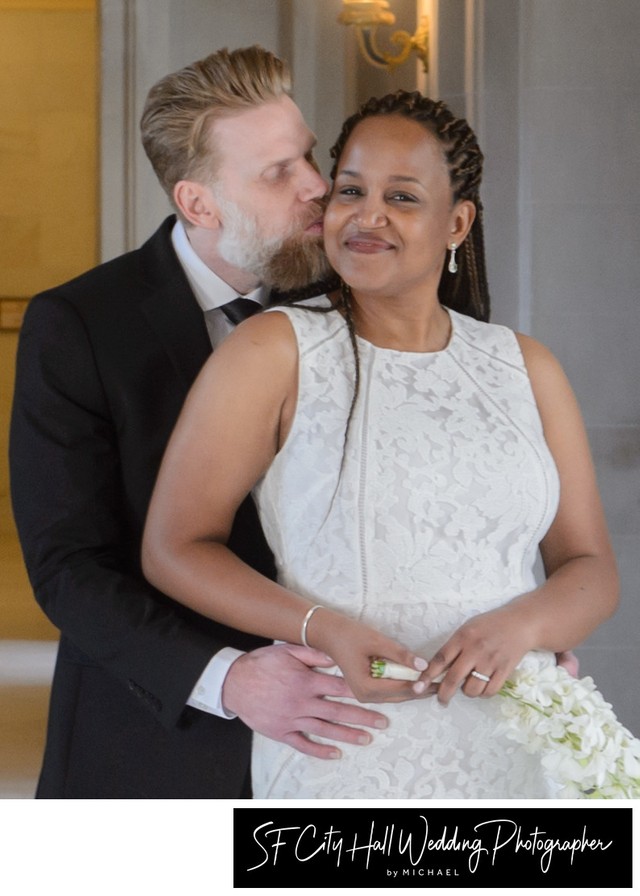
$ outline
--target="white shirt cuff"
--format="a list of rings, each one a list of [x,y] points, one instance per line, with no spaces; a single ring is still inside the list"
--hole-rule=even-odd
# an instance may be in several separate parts
[[[239,657],[243,655],[243,651],[230,647],[225,647],[212,657],[195,686],[187,703],[190,706],[217,716],[227,719],[235,719],[237,714],[229,713],[222,704],[222,688],[229,669],[233,662]]]

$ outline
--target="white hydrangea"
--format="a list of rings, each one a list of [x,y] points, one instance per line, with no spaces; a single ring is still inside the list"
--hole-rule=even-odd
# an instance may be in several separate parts
[[[528,753],[539,753],[546,772],[559,788],[558,796],[565,798],[587,798],[612,799],[640,797],[640,741],[618,722],[611,706],[598,691],[591,677],[575,679],[561,666],[549,666],[540,670],[525,661],[505,684],[500,693],[502,719],[499,727],[509,738],[524,746]]]

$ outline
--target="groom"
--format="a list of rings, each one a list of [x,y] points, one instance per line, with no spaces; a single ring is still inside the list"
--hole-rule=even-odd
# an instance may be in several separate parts
[[[161,80],[150,92],[141,122],[144,148],[178,215],[168,218],[144,246],[32,299],[20,337],[10,447],[12,498],[27,569],[38,602],[61,633],[51,699],[46,748],[37,796],[41,798],[236,798],[250,796],[249,768],[251,728],[326,760],[339,754],[338,742],[368,743],[370,727],[385,727],[383,715],[325,699],[348,694],[343,680],[310,669],[328,661],[316,651],[292,646],[267,646],[185,609],[151,587],[142,577],[139,560],[141,533],[154,480],[167,441],[190,386],[209,353],[237,321],[239,295],[258,309],[271,300],[269,283],[287,290],[328,274],[320,242],[324,182],[312,161],[313,137],[289,95],[289,79],[283,62],[257,46],[231,52],[222,50]],[[261,573],[273,574],[271,558],[249,499],[238,513],[228,544]],[[308,736],[323,734],[322,745]]]

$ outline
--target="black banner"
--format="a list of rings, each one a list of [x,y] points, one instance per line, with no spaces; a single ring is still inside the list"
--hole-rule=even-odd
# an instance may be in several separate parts
[[[604,882],[607,888],[632,888],[632,809],[586,803],[583,808],[430,808],[426,805],[413,808],[234,808],[234,888],[403,887],[441,888],[452,887],[544,888],[593,887],[595,882]]]

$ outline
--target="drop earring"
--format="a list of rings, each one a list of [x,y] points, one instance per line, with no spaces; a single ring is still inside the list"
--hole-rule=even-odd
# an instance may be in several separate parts
[[[456,256],[457,244],[453,242],[450,247],[450,257],[448,265],[448,270],[451,274],[455,274],[458,270],[458,266],[456,260]]]

